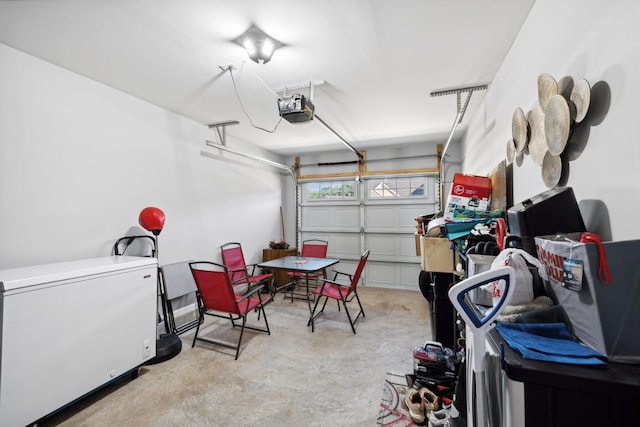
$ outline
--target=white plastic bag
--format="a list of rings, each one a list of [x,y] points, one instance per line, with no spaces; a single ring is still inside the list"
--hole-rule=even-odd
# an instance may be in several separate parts
[[[528,263],[537,268],[541,278],[546,279],[546,272],[539,260],[520,248],[507,248],[499,253],[499,255],[492,261],[491,269],[498,268],[507,265],[514,269],[516,278],[515,289],[510,301],[510,305],[518,305],[532,302],[534,298],[533,281],[533,277],[529,269]],[[484,289],[492,294],[494,306],[503,294],[505,284],[503,280],[499,280],[483,286]]]

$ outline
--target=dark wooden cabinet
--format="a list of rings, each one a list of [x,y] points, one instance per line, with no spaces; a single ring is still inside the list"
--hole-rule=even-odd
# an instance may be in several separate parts
[[[263,249],[263,262],[269,261],[287,256],[297,256],[297,248],[289,248],[287,249]],[[274,274],[274,285],[277,289],[277,287],[285,285],[288,281],[287,276],[287,272],[284,270],[280,270],[266,269]]]

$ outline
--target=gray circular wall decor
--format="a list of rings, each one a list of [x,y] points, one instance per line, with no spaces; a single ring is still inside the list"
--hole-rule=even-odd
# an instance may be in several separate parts
[[[531,134],[528,149],[534,163],[539,166],[542,166],[543,159],[548,150],[545,132],[545,115],[540,106],[537,106],[529,112],[528,117],[529,125],[531,130]]]
[[[538,100],[542,111],[546,113],[546,109],[549,101],[551,97],[558,94],[558,85],[556,81],[553,77],[548,74],[539,74],[537,81],[538,91]]]
[[[579,79],[575,84],[571,92],[570,96],[570,100],[575,105],[576,111],[575,123],[580,123],[585,117],[588,111],[590,103],[591,91],[590,85],[587,80],[583,79]]]
[[[544,184],[551,189],[557,186],[560,180],[562,173],[562,162],[560,156],[553,155],[549,152],[547,152],[544,157],[541,169],[541,172]]]
[[[522,152],[527,145],[528,135],[528,124],[526,118],[522,109],[517,107],[513,114],[512,121],[512,135],[515,145],[517,151]]]
[[[548,150],[553,156],[559,156],[563,151],[568,139],[571,122],[569,107],[564,97],[560,95],[553,95],[549,101],[545,115],[544,126]]]
[[[507,143],[506,148],[506,156],[507,160],[509,163],[513,163],[516,153],[516,149],[515,144],[512,138],[510,138]]]

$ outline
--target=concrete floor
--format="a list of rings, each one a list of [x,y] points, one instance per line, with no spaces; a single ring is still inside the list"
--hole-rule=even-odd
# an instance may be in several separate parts
[[[140,368],[138,378],[115,383],[41,422],[41,426],[211,426],[374,426],[387,371],[412,372],[412,348],[432,338],[428,304],[419,291],[392,290],[362,286],[358,289],[367,315],[357,323],[357,335],[351,332],[344,310],[338,311],[335,303],[327,305],[324,315],[317,320],[314,334],[307,325],[309,312],[306,302],[297,299],[292,303],[279,296],[266,309],[272,335],[246,331],[239,359],[234,361],[233,351],[199,342],[191,349],[192,330],[183,334],[183,351],[169,361]],[[230,322],[208,316],[200,335],[234,337],[240,331],[230,329]],[[256,322],[256,316],[251,314],[249,321]]]

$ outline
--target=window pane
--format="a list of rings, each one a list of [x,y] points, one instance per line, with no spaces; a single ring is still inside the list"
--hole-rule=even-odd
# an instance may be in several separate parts
[[[370,199],[387,199],[410,198],[415,197],[424,198],[428,195],[425,192],[425,188],[426,178],[398,178],[372,179],[367,181],[368,194]]]
[[[306,183],[307,191],[307,201],[316,200],[355,200],[357,195],[356,186],[353,181],[335,181],[331,182]]]
[[[369,199],[382,199],[423,198],[427,197],[426,187],[427,177],[391,177],[389,178],[381,178],[367,179],[365,183]],[[320,200],[357,200],[357,183],[352,180],[347,181],[333,181],[313,182],[305,183],[307,190],[307,201]]]
[[[320,197],[320,187],[318,183],[309,183],[308,185],[307,183],[308,189],[308,198],[311,199],[319,199]]]

